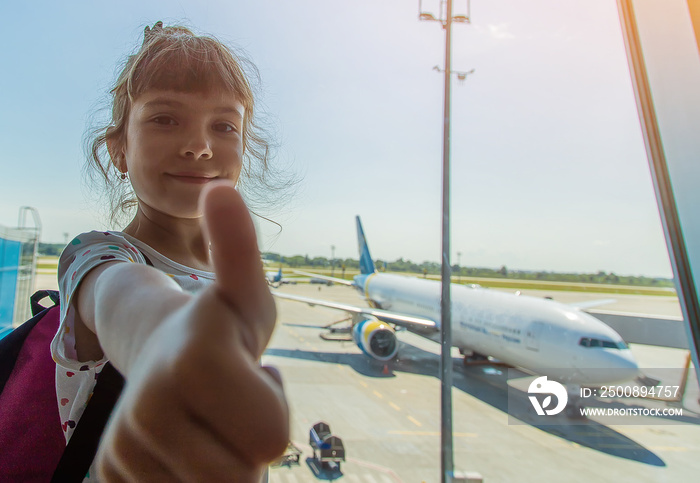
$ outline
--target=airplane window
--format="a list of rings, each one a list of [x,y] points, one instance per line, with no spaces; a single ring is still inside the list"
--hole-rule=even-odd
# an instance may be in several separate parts
[[[616,349],[627,349],[628,347],[624,341],[617,343],[608,340],[604,340],[592,338],[581,338],[578,344],[584,347],[598,347]]]

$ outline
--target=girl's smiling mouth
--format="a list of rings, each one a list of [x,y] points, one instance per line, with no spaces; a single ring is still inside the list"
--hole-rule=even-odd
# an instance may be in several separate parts
[[[196,184],[205,184],[217,178],[217,176],[208,174],[192,172],[179,172],[177,173],[167,173],[167,175],[179,181],[187,183]]]

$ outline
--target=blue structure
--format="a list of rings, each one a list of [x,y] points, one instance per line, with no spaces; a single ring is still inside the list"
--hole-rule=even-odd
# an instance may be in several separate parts
[[[12,329],[12,323],[14,319],[14,308],[17,291],[17,283],[19,276],[19,266],[21,243],[17,241],[5,239],[6,234],[0,241],[0,337],[4,336],[4,333]]]
[[[40,224],[36,212],[33,208],[23,207],[20,211],[20,228],[9,228],[0,226],[0,339],[12,331],[13,327],[28,319],[30,314],[29,299],[33,290],[36,257],[38,242],[40,234]],[[32,214],[36,225],[31,228],[23,227],[23,215],[28,212]]]

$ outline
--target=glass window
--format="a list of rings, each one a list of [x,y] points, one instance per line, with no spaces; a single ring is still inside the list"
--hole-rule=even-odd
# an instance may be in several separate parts
[[[472,2],[471,23],[453,24],[451,111],[451,235],[453,282],[467,287],[469,300],[480,302],[496,292],[568,307],[608,301],[585,311],[611,326],[627,314],[639,314],[647,328],[683,332],[682,317],[652,184],[616,6],[614,1],[503,0]],[[360,214],[378,271],[427,280],[439,278],[439,211],[443,113],[444,31],[437,23],[419,22],[415,4],[399,0],[342,2],[217,2],[216,16],[195,0],[182,0],[157,12],[165,18],[188,18],[196,29],[248,46],[264,82],[259,104],[280,124],[281,162],[296,161],[304,175],[299,196],[268,217],[284,229],[257,217],[260,244],[274,273],[283,265],[284,279],[277,291],[335,303],[365,307],[365,292],[294,273],[294,269],[351,281],[359,271],[354,215]],[[555,348],[542,343],[553,329],[526,310],[514,310],[508,301],[486,306],[474,301],[452,315],[455,346],[453,353],[452,434],[455,469],[480,472],[486,481],[599,481],[693,481],[700,473],[697,386],[685,336],[674,347],[659,345],[634,325],[619,343],[592,337],[594,332],[563,335]],[[363,319],[325,308],[278,299],[279,323],[262,361],[281,371],[292,415],[290,465],[271,469],[271,483],[329,480],[396,482],[441,481],[439,346],[430,330],[383,332],[359,347],[349,327]],[[6,65],[20,66],[0,79],[0,144],[5,160],[0,178],[2,224],[10,225],[21,203],[36,206],[47,222],[42,241],[56,243],[100,226],[104,219],[82,195],[78,145],[91,104],[102,96],[126,43],[148,22],[136,1],[124,0],[133,8],[116,8],[103,1],[88,9],[67,8],[60,2],[0,2],[0,17],[14,20],[4,25]],[[573,356],[632,356],[646,382],[686,388],[668,400],[632,398],[590,400],[587,407],[677,407],[689,411],[683,418],[646,417],[641,425],[608,424],[596,417],[574,418],[567,411],[554,416],[559,426],[509,420],[509,390],[515,388],[518,404],[531,405],[529,387],[546,364],[583,368]],[[343,442],[346,459],[337,467],[316,461],[309,430],[321,420]],[[420,316],[434,311],[438,300],[427,291],[402,297],[391,305],[412,304]],[[374,360],[366,351],[399,347],[395,361]],[[421,12],[439,18],[442,1],[422,0]],[[38,280],[55,284],[55,270],[40,266]],[[666,0],[663,5],[687,8],[698,2]],[[681,371],[671,378],[658,371],[660,364]],[[0,320],[3,312],[7,284],[0,283]],[[504,363],[515,353],[523,353],[522,365]],[[31,178],[33,172],[53,175]]]

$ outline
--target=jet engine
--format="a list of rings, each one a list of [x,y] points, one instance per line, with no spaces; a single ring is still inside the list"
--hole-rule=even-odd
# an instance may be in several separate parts
[[[353,338],[358,347],[367,355],[379,361],[388,361],[395,357],[398,351],[398,343],[395,332],[391,326],[375,319],[366,319],[356,323],[353,327],[352,332]]]

